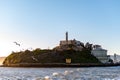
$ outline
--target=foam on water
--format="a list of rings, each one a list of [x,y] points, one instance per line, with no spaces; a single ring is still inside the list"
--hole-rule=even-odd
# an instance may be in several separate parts
[[[59,73],[55,72],[54,71],[53,76],[55,76],[56,77],[60,75]]]
[[[51,80],[49,76],[45,76],[44,79],[45,80]]]

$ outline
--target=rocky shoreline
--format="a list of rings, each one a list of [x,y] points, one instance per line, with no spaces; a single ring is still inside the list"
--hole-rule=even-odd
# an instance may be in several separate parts
[[[112,64],[106,64],[92,63],[76,63],[72,64],[58,63],[51,63],[53,64],[49,63],[43,63],[45,64],[37,63],[21,63],[17,64],[13,64],[1,65],[1,67],[50,67],[48,68],[52,67],[50,68],[55,67],[74,67],[72,68],[77,67],[109,67],[116,66],[120,66],[120,63]]]

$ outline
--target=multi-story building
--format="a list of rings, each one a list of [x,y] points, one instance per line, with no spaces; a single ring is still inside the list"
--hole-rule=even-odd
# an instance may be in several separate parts
[[[108,56],[107,54],[107,50],[103,49],[102,48],[100,45],[95,45],[92,51],[91,50],[91,54],[95,56],[97,58],[99,58],[97,59],[103,63],[108,63],[110,58],[109,54]]]

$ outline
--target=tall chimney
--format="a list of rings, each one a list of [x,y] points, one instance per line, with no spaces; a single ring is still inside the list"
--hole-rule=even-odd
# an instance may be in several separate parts
[[[66,32],[66,41],[68,41],[68,32]]]

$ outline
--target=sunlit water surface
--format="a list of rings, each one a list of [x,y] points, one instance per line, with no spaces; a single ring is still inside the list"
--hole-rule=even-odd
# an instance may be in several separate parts
[[[0,80],[120,80],[120,67],[101,67],[97,68],[99,67],[83,68],[20,68],[4,67],[0,67]]]

